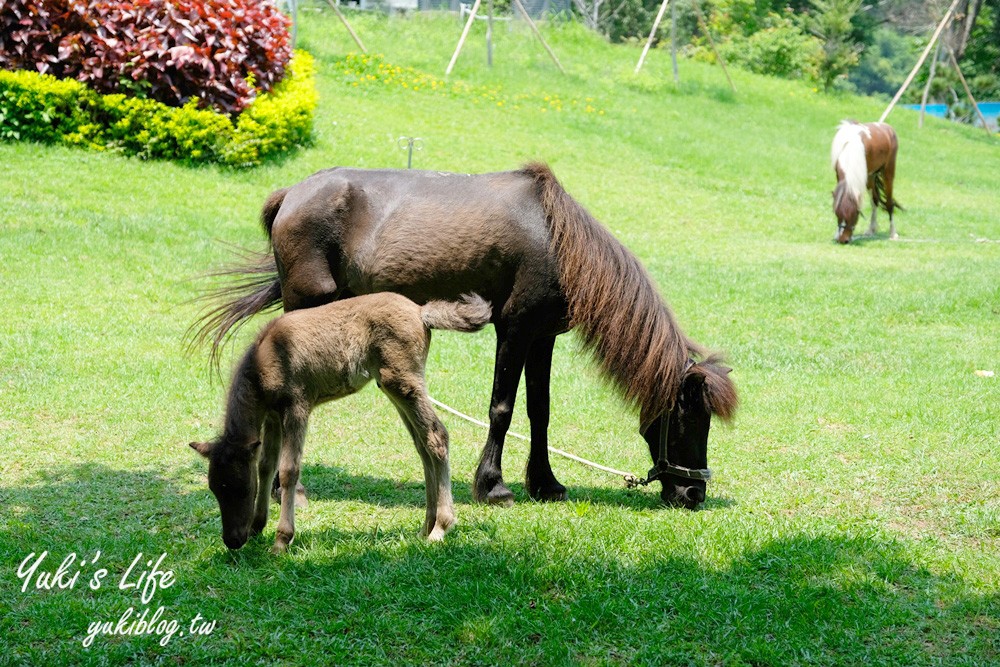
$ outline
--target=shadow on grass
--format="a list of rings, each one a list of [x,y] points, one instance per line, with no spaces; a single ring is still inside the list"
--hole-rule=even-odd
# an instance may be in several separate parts
[[[849,244],[851,246],[861,247],[873,243],[879,244],[885,242],[896,243],[895,240],[890,239],[890,235],[888,230],[878,232],[874,235],[870,235],[864,232],[854,234]],[[834,237],[831,241],[834,245],[839,245]],[[865,225],[867,229],[867,221]],[[858,223],[860,227],[861,222]]]
[[[317,464],[303,465],[301,478],[310,499],[338,501],[361,500],[380,507],[402,506],[411,507],[423,507],[425,500],[424,485],[422,481],[400,481],[389,478],[352,474],[340,467]],[[627,488],[621,480],[605,486],[570,486],[567,490],[569,502],[582,501],[640,511],[661,508],[665,511],[688,511],[665,507],[659,498],[660,482],[653,482],[646,491]],[[471,479],[453,478],[453,494],[456,503],[472,504]],[[728,498],[713,497],[709,488],[709,497],[698,511],[710,511],[733,506],[737,502]],[[515,495],[515,502],[533,502],[523,484],[509,482],[508,486]]]
[[[283,557],[270,557],[263,542],[230,554],[219,544],[217,508],[208,492],[185,491],[204,474],[194,465],[168,473],[114,470],[100,465],[77,465],[39,475],[18,486],[1,486],[0,550],[7,570],[0,580],[0,632],[15,637],[4,656],[15,664],[112,664],[166,662],[211,662],[215,664],[558,664],[705,665],[997,664],[1000,659],[1000,596],[954,576],[938,576],[920,565],[908,545],[878,534],[792,534],[754,541],[732,561],[710,564],[704,547],[693,557],[684,535],[662,535],[654,525],[640,537],[649,546],[628,549],[603,532],[567,531],[565,522],[537,522],[520,530],[472,523],[438,546],[364,530],[310,526],[303,545]],[[163,648],[151,636],[102,638],[89,650],[79,641],[91,619],[118,618],[136,597],[117,590],[22,591],[12,571],[30,550],[61,554],[105,549],[106,566],[119,573],[136,552],[167,553],[179,585],[160,592],[153,603],[184,619],[200,614],[219,623],[211,636],[175,639]],[[422,488],[315,467],[311,479],[324,498],[354,498],[368,492],[378,504],[421,505]],[[617,505],[620,493],[590,489],[592,502],[605,494]]]

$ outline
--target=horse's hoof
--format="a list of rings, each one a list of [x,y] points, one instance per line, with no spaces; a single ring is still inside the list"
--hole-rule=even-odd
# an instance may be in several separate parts
[[[504,484],[498,483],[483,497],[478,500],[490,505],[509,507],[514,505],[514,495]]]
[[[530,494],[534,500],[545,502],[556,501],[565,501],[567,498],[567,489],[557,482],[552,485],[534,490]]]
[[[273,547],[272,545],[271,554],[278,555],[286,553],[291,542],[291,539],[286,538],[282,535],[278,535],[275,540]]]
[[[901,240],[900,239],[899,235],[894,233],[895,234],[890,235],[890,240],[895,241]]]

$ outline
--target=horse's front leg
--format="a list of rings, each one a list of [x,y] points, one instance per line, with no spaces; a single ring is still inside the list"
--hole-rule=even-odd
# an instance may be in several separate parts
[[[280,516],[276,531],[275,543],[272,549],[272,553],[284,553],[294,537],[294,513],[296,502],[295,490],[299,482],[301,459],[308,417],[308,406],[294,405],[286,409],[282,422],[282,443],[279,457],[278,476],[281,490],[280,499]]]
[[[268,492],[275,477],[279,454],[281,447],[281,429],[280,422],[276,415],[272,414],[265,417],[263,425],[263,450],[258,465],[258,492],[256,500],[254,516],[251,526],[251,536],[261,533],[266,525],[268,517],[269,503]]]
[[[508,327],[498,326],[496,359],[493,390],[489,414],[490,418],[489,434],[478,465],[473,485],[473,495],[476,501],[492,504],[513,505],[513,494],[503,482],[501,464],[505,437],[510,425],[518,385],[525,362],[528,344],[526,340],[510,331]]]
[[[873,189],[872,200],[872,209],[870,223],[865,236],[876,237],[878,229],[877,216],[879,205],[879,200]]]
[[[548,452],[547,434],[550,412],[550,388],[551,366],[555,337],[536,338],[529,349],[525,366],[526,395],[531,438],[529,458],[526,471],[526,486],[531,497],[537,500],[566,500],[566,488],[557,481],[551,468]]]

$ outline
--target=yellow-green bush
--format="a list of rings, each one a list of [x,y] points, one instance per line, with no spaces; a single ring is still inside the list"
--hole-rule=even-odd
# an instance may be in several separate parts
[[[255,166],[267,159],[309,142],[317,99],[313,58],[307,53],[297,50],[282,82],[270,93],[261,94],[253,104],[233,119],[209,110],[199,110],[195,99],[182,107],[169,107],[153,100],[129,97],[119,94],[101,95],[75,80],[62,80],[28,71],[0,71],[0,140],[21,140],[82,146],[102,150],[113,150],[147,159],[170,159],[193,163],[215,162],[240,167]]]

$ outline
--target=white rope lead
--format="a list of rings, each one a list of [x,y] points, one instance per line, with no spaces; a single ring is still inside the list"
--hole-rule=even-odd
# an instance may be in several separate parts
[[[632,474],[593,462],[578,456],[551,446],[547,446],[548,451],[563,457],[602,471],[622,477],[628,485],[633,486],[638,482],[639,478]],[[431,402],[438,407],[467,421],[487,429],[489,428],[489,424],[461,412],[431,397]],[[530,437],[508,430],[507,435],[530,443]]]

